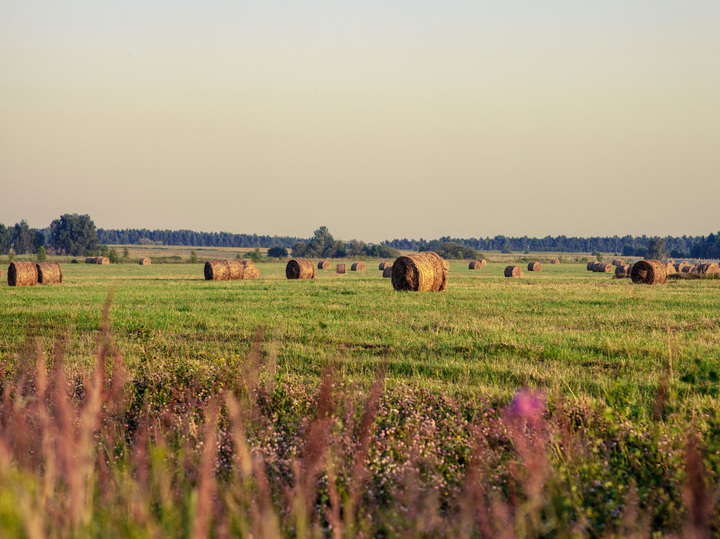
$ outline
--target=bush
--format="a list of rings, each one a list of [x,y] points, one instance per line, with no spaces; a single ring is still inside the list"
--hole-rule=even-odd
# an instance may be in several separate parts
[[[119,262],[120,260],[119,254],[115,248],[110,248],[112,249],[109,249],[108,257],[111,263],[115,264]]]
[[[192,263],[197,263],[198,259],[198,258],[194,250],[191,250],[189,258],[189,261]]]
[[[286,248],[278,246],[269,248],[266,256],[274,258],[284,258],[288,256],[288,252]]]
[[[38,250],[37,255],[37,261],[39,262],[43,262],[47,260],[47,254],[45,249],[42,245]]]

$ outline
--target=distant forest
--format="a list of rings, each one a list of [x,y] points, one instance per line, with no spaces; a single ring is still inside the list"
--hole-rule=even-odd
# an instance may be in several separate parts
[[[610,252],[622,254],[626,256],[642,256],[642,252],[647,250],[649,241],[654,237],[644,236],[578,237],[556,236],[547,236],[542,238],[520,237],[510,237],[499,235],[494,237],[462,239],[445,236],[436,240],[394,239],[382,243],[388,246],[402,250],[425,250],[439,244],[451,242],[480,251],[533,252]],[[98,239],[101,244],[138,244],[152,242],[173,245],[249,248],[259,247],[266,248],[277,246],[291,249],[300,242],[307,242],[311,239],[284,236],[272,236],[252,234],[235,234],[224,232],[197,232],[189,230],[163,230],[129,229],[118,230],[106,229],[98,229]],[[700,248],[694,249],[697,254],[693,255],[693,248],[702,246],[707,239],[703,236],[662,237],[666,248],[673,257],[704,256],[698,253],[705,250]],[[714,243],[715,236],[711,234],[708,238]]]

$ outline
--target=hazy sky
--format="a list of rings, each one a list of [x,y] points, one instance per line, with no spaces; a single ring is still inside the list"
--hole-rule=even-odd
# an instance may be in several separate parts
[[[13,224],[24,217],[32,227],[45,227],[62,213],[89,213],[102,228],[164,228],[306,236],[323,224],[338,238],[372,241],[400,237],[525,235],[706,234],[720,229],[720,0],[392,1],[64,1],[0,0],[0,223]]]

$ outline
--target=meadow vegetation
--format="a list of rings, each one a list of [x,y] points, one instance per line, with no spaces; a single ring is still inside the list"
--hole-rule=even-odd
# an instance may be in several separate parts
[[[7,536],[218,536],[501,536],[597,536],[698,535],[719,531],[716,499],[720,461],[719,369],[720,335],[720,279],[672,280],[662,287],[639,286],[606,274],[587,272],[583,263],[543,265],[543,271],[505,280],[500,258],[480,270],[469,270],[466,262],[452,262],[447,292],[421,294],[397,293],[376,268],[341,275],[320,269],[314,281],[286,281],[283,264],[260,264],[260,280],[205,282],[201,265],[63,265],[64,284],[21,288],[0,287],[0,373],[3,380],[0,419],[0,535]]]

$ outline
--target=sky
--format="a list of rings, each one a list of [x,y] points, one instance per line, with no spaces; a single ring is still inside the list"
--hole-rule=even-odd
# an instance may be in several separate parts
[[[521,236],[703,235],[720,230],[720,3],[716,0],[595,0],[353,1],[74,1],[0,0],[0,222],[10,225],[22,219],[39,229],[65,213],[90,214],[98,228],[184,229],[308,237],[322,224],[337,238],[376,242],[394,238]]]

